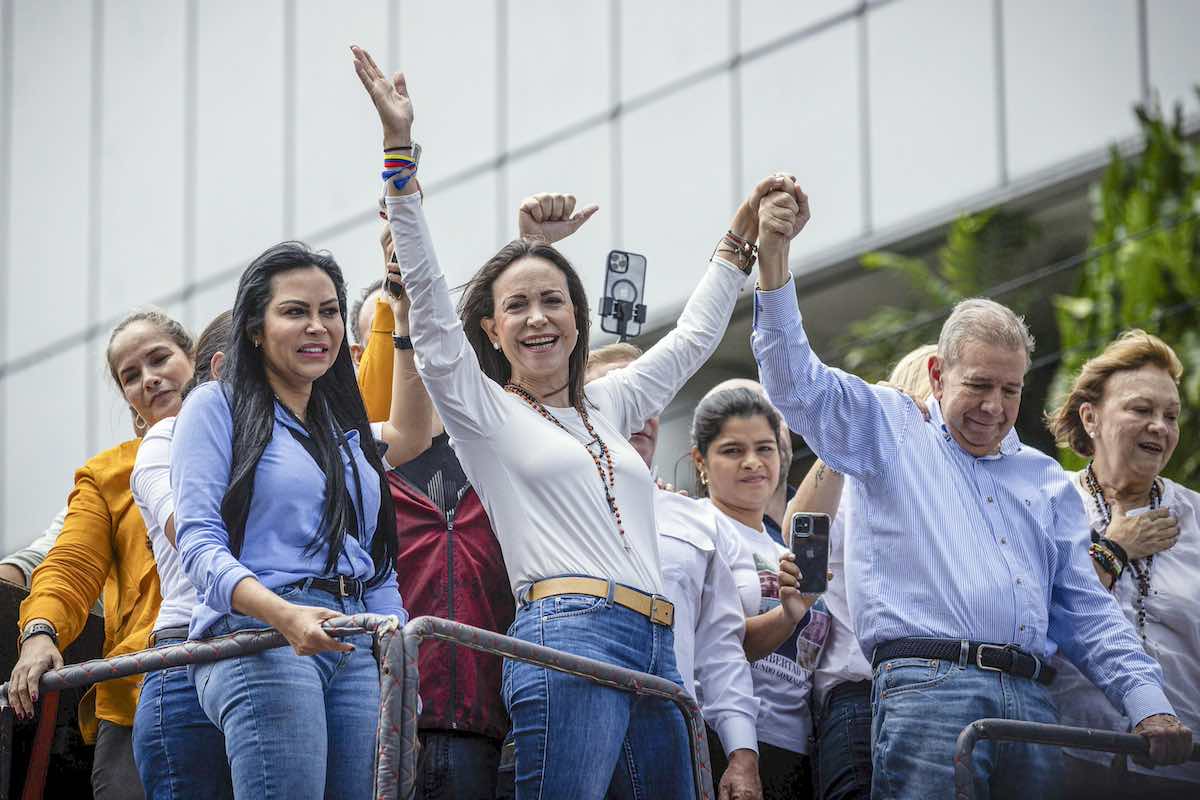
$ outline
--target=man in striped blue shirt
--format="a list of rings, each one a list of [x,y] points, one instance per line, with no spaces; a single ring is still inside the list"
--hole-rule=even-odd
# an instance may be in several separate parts
[[[1177,764],[1190,754],[1191,733],[1179,723],[1162,691],[1160,666],[1144,652],[1129,622],[1095,576],[1087,549],[1090,541],[1084,509],[1065,472],[1049,457],[1021,443],[1013,429],[1033,342],[1023,322],[1008,309],[987,299],[961,302],[946,323],[928,368],[934,390],[928,424],[909,398],[824,365],[812,351],[804,332],[788,264],[788,244],[808,220],[807,198],[796,188],[769,196],[760,207],[759,289],[756,293],[753,347],[763,384],[788,423],[828,465],[852,478],[858,525],[847,544],[846,571],[849,604],[862,651],[874,663],[873,798],[952,797],[954,742],[960,730],[976,718],[995,717],[1057,723],[1057,713],[1046,686],[1054,677],[1045,663],[1058,648],[1096,683],[1149,741],[1152,760]],[[982,797],[1052,796],[1059,790],[1059,750],[1031,745],[985,743],[976,748],[975,765]]]

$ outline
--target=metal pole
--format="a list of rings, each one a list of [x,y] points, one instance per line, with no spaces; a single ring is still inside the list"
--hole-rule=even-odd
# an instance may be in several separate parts
[[[1148,751],[1148,742],[1141,735],[1015,720],[988,718],[978,720],[965,727],[958,737],[954,761],[956,789],[956,800],[975,800],[975,775],[972,758],[974,749],[980,739],[989,739],[993,741],[1016,741],[1063,747],[1069,747],[1132,755],[1145,755]],[[1190,757],[1191,761],[1200,761],[1200,744],[1195,744]]]

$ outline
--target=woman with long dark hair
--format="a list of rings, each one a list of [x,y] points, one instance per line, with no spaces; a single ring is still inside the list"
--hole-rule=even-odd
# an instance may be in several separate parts
[[[322,631],[321,622],[341,615],[369,612],[406,618],[394,575],[395,520],[382,464],[357,387],[345,332],[346,292],[341,270],[331,255],[287,241],[268,249],[251,263],[238,284],[230,338],[220,379],[193,390],[175,426],[171,471],[180,557],[199,597],[188,634],[193,640],[268,624],[283,633],[293,649],[282,648],[196,667],[193,675],[202,708],[225,735],[234,790],[238,797],[300,798],[330,796],[363,797],[371,793],[379,694],[378,674],[368,634],[337,641]]]
[[[782,181],[764,180],[738,212],[674,329],[639,360],[584,387],[590,308],[579,277],[567,259],[546,241],[517,240],[505,246],[474,276],[457,315],[433,251],[413,179],[420,156],[411,139],[412,107],[402,75],[388,80],[364,51],[354,47],[356,71],[375,104],[384,128],[386,203],[403,283],[411,301],[409,327],[420,373],[466,473],[489,513],[520,608],[510,633],[517,638],[681,681],[674,659],[671,604],[663,596],[653,505],[654,483],[628,437],[665,406],[718,345],[752,262],[758,198]],[[537,666],[508,661],[501,684],[516,743],[516,784],[519,797],[693,797],[688,733],[678,712],[665,700],[635,696]],[[579,222],[566,200],[536,214],[562,228]]]

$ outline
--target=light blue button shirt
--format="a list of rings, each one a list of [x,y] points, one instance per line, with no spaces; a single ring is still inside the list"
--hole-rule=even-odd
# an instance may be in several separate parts
[[[232,452],[232,416],[219,381],[199,385],[189,396],[177,420],[171,450],[171,483],[175,497],[175,520],[182,567],[197,590],[199,604],[193,609],[190,638],[201,638],[218,618],[231,611],[234,586],[246,577],[254,576],[271,590],[309,577],[324,577],[328,546],[306,553],[321,521],[325,494],[325,473],[289,431],[289,427],[304,435],[303,428],[276,403],[273,434],[258,464],[243,545],[238,558],[231,554],[228,531],[219,510],[230,480]],[[369,550],[377,522],[382,490],[376,473],[362,453],[355,430],[346,434],[362,480],[360,506],[349,459],[343,448],[346,481],[365,531],[363,541],[348,533],[336,573],[366,581],[376,572]],[[380,583],[363,594],[367,611],[406,618],[393,568]]]
[[[931,637],[1011,644],[1048,658],[1058,648],[1136,722],[1156,713],[1173,713],[1163,692],[1160,666],[1144,652],[1130,624],[1097,579],[1087,552],[1090,531],[1080,498],[1057,461],[1021,443],[1013,430],[1006,435],[997,454],[978,458],[961,449],[946,429],[937,402],[930,401],[931,420],[927,424],[911,400],[895,390],[870,386],[853,375],[825,366],[813,352],[803,330],[792,280],[776,290],[756,293],[753,347],[764,387],[789,424],[828,465],[852,478],[857,527],[846,555],[848,601],[861,647],[868,658],[876,646],[904,637]]]

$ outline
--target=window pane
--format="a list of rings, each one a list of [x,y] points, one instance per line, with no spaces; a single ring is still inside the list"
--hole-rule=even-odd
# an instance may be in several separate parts
[[[744,0],[740,3],[741,15],[741,38],[743,50],[749,50],[780,38],[788,34],[814,25],[835,15],[847,12],[860,4],[854,0]]]
[[[1131,108],[1139,96],[1136,11],[1133,1],[1098,4],[1085,0],[1060,0],[1054,4],[1030,0],[1009,0],[1003,4],[1008,123],[1009,163],[1013,178],[1107,145],[1114,139],[1134,134],[1136,128]]]
[[[1197,33],[1200,29],[1200,5],[1192,0],[1150,0],[1148,4],[1149,71],[1151,85],[1157,91],[1164,109],[1171,109],[1177,101],[1183,101],[1186,113],[1194,114],[1200,111],[1200,102],[1194,89],[1200,81],[1200,50],[1197,46]]]
[[[992,12],[992,0],[964,0],[948,5],[938,0],[916,0],[892,4],[871,13],[868,19],[872,200],[874,226],[885,227],[998,184]],[[913,48],[913,37],[920,36],[923,45]]]
[[[777,171],[794,172],[811,201],[813,219],[793,245],[793,257],[849,240],[862,232],[860,136],[857,41],[856,24],[844,25],[748,63],[743,70],[743,109],[768,111],[744,114],[743,173],[745,185],[738,190],[744,196],[759,179]],[[823,75],[822,80],[809,82],[798,94],[795,75]]]
[[[622,2],[620,6],[621,90],[623,101],[638,96],[705,67],[727,60],[731,54],[728,28],[729,4],[723,0],[672,0],[668,2]]]

